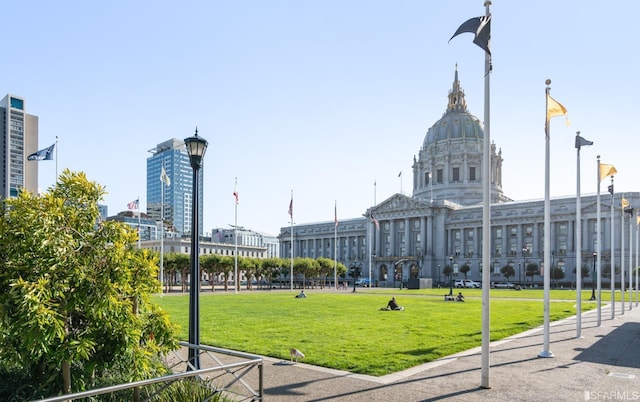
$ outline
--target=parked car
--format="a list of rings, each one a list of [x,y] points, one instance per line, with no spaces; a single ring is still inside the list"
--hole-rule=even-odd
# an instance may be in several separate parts
[[[357,280],[356,283],[357,286],[370,287],[370,282],[368,278],[361,278]]]
[[[512,289],[514,288],[514,284],[509,282],[499,282],[493,284],[493,288],[501,288]]]
[[[462,279],[464,280],[457,280],[453,285],[457,288],[480,288],[481,286],[482,285],[478,282],[474,282],[473,280],[466,279]]]

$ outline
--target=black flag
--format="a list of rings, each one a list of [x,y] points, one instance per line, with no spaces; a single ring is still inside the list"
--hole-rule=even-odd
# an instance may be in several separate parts
[[[579,135],[576,135],[575,142],[575,148],[579,149],[583,146],[588,146],[593,145],[593,141],[591,141],[587,140]]]
[[[459,34],[467,32],[476,34],[473,42],[484,50],[490,55],[490,29],[491,15],[487,16],[475,17],[468,20],[461,25],[450,39],[449,41]]]
[[[608,191],[612,196],[614,193],[614,188],[613,184],[612,184],[608,186]]]

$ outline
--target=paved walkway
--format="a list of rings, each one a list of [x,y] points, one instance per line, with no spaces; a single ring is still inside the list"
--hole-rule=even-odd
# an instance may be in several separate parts
[[[543,331],[542,327],[491,344],[489,389],[481,388],[481,349],[477,348],[387,376],[373,377],[265,357],[264,381],[265,401],[386,401],[546,401],[613,401],[640,401],[640,308],[633,303],[633,309],[620,316],[620,304],[616,304],[616,317],[612,320],[609,306],[603,306],[601,313],[601,326],[596,326],[596,310],[582,315],[582,338],[576,338],[576,317],[551,323],[550,350],[555,357],[539,359],[538,355],[543,349]]]

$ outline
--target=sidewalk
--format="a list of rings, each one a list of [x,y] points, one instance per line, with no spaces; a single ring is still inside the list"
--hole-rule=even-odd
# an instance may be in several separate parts
[[[264,372],[264,401],[386,401],[549,401],[622,400],[627,401],[640,400],[640,308],[633,303],[633,308],[620,315],[620,305],[616,304],[616,317],[612,320],[610,306],[603,306],[601,312],[601,326],[597,327],[596,310],[582,315],[582,338],[576,339],[576,317],[551,323],[549,350],[555,356],[551,358],[536,357],[543,349],[543,331],[542,327],[491,344],[489,383],[490,389],[480,388],[481,376],[481,349],[477,348],[397,373],[381,377],[372,377],[266,357]]]

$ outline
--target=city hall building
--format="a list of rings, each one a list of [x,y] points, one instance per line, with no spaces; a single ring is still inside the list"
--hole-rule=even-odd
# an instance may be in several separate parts
[[[448,277],[442,272],[448,265],[453,268],[453,280],[464,278],[462,267],[468,279],[480,281],[482,269],[482,206],[483,200],[482,181],[483,127],[478,118],[469,113],[456,70],[446,110],[442,117],[429,128],[417,156],[413,158],[413,195],[396,194],[363,212],[363,216],[339,222],[336,239],[334,221],[294,225],[280,230],[280,256],[284,258],[295,257],[324,257],[336,259],[348,267],[359,267],[364,277],[371,275],[373,283],[382,286],[419,283],[448,286]],[[492,282],[506,281],[500,270],[507,265],[513,267],[515,273],[508,281],[542,284],[544,237],[544,200],[514,201],[502,192],[502,151],[491,143],[490,155],[491,210],[490,269]],[[550,200],[550,234],[551,266],[563,270],[564,278],[557,282],[567,286],[574,284],[576,277],[576,253],[579,248],[582,253],[583,286],[590,287],[597,233],[597,195],[581,196],[581,248],[576,243],[576,197],[554,198]],[[610,262],[612,239],[614,244],[615,269],[619,270],[622,238],[624,229],[625,270],[628,263],[629,225],[633,224],[633,232],[635,236],[635,216],[621,211],[622,194],[612,195],[605,191],[601,196],[601,244],[603,273]],[[640,205],[640,192],[623,194],[633,208]],[[611,203],[614,207],[613,230],[611,223]],[[603,283],[610,280],[603,275]],[[623,216],[625,229],[621,227]]]

